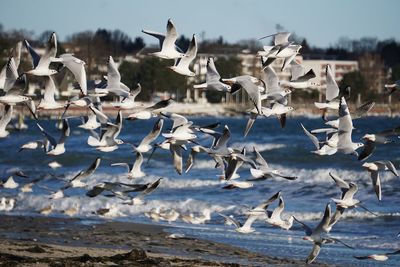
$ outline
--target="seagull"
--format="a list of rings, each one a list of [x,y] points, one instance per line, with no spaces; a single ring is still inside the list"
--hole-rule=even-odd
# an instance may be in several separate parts
[[[130,189],[124,192],[134,192],[146,190],[149,186],[151,184],[129,184],[118,182],[102,182],[102,183],[95,185],[93,188],[86,192],[86,196],[93,198],[101,194],[105,191],[109,191],[113,193],[114,194],[113,196],[122,195],[124,194],[119,192],[121,191],[116,191],[116,190],[125,188],[129,188]]]
[[[173,103],[173,101],[170,97],[170,99],[162,100],[151,106],[145,108],[141,110],[128,115],[128,120],[136,120],[134,119],[146,120],[156,116],[156,112],[161,111],[159,110],[164,109]]]
[[[164,120],[163,119],[159,119],[154,125],[152,130],[149,134],[144,137],[138,146],[134,146],[134,150],[135,150],[140,153],[144,153],[149,152],[152,148],[152,147],[151,143],[155,141],[158,137],[160,134],[162,130]]]
[[[380,180],[379,171],[383,171],[388,170],[393,173],[396,177],[400,177],[395,167],[391,161],[375,161],[373,162],[366,162],[361,166],[364,167],[369,173],[370,171],[372,181],[376,195],[377,195],[379,201],[380,201],[382,197],[381,190],[381,184]]]
[[[112,56],[108,56],[107,73],[107,86],[104,88],[95,88],[95,92],[98,93],[103,93],[105,94],[112,93],[116,95],[121,97],[128,98],[130,89],[125,85],[121,83],[121,76],[119,72],[116,64],[114,61]]]
[[[37,125],[44,136],[49,142],[50,146],[48,149],[46,147],[46,154],[54,156],[59,155],[65,153],[65,142],[67,138],[70,134],[70,129],[69,124],[67,119],[64,119],[63,122],[62,134],[58,142],[48,133],[41,127],[39,123],[37,123]]]
[[[224,170],[225,174],[225,175],[224,179],[228,181],[232,179],[239,178],[239,175],[236,174],[237,170],[242,166],[244,162],[249,163],[251,166],[256,167],[256,164],[250,159],[246,157],[246,151],[244,147],[239,153],[232,153],[228,156],[226,157],[227,159],[227,163]],[[252,184],[248,183],[246,183],[250,186],[254,186]],[[242,182],[242,184],[247,184],[243,182]]]
[[[354,199],[354,195],[358,192],[358,187],[355,183],[351,182],[349,183],[337,176],[332,173],[328,173],[342,191],[341,198],[339,199],[331,198],[336,204],[336,210],[330,221],[329,225],[327,228],[329,233],[333,225],[337,223],[342,215],[346,209],[350,209],[360,207],[372,214],[376,216],[376,214],[372,212],[361,204],[362,203],[358,199]]]
[[[384,86],[387,91],[388,94],[390,95],[395,92],[399,87],[400,89],[400,80],[396,80],[398,81],[394,81],[396,82],[392,84],[385,84]]]
[[[304,67],[299,64],[294,60],[293,59],[291,66],[291,78],[289,82],[287,82],[287,85],[292,88],[297,89],[307,89],[311,88],[312,89],[316,88],[317,89],[320,85],[316,83],[311,81],[311,80],[317,76],[315,74],[312,68],[306,74]]]
[[[11,120],[12,119],[13,107],[12,105],[5,105],[3,115],[0,120],[0,138],[8,137],[9,133],[6,129],[7,126]]]
[[[152,54],[152,55],[165,59],[172,59],[181,58],[185,56],[185,54],[175,45],[178,35],[177,31],[171,19],[169,19],[167,23],[167,30],[166,34],[145,30],[142,30],[143,33],[150,35],[158,39],[160,44],[161,51],[153,53]]]
[[[331,217],[331,209],[329,203],[326,206],[324,214],[322,219],[315,229],[312,229],[308,226],[294,217],[294,220],[301,224],[301,225],[305,231],[306,235],[303,239],[310,241],[314,243],[313,248],[306,260],[306,263],[309,264],[315,260],[319,254],[322,244],[339,242],[349,248],[353,248],[344,243],[338,239],[330,237],[324,237],[323,234],[324,232],[327,233]]]
[[[301,124],[302,128],[305,133],[311,140],[315,146],[317,150],[311,152],[316,154],[319,155],[332,155],[336,153],[337,151],[338,133],[333,133],[329,139],[325,142],[320,142],[316,136],[311,133]]]
[[[147,188],[140,193],[135,197],[132,198],[128,201],[123,202],[123,204],[134,205],[140,205],[144,204],[143,200],[142,199],[147,195],[151,193],[158,187],[160,183],[163,178],[159,178],[154,182],[148,185]]]
[[[237,188],[242,189],[247,189],[253,187],[254,185],[253,183],[246,181],[234,181],[230,180],[227,185],[222,188],[223,189],[233,189]]]
[[[2,197],[0,200],[0,211],[10,211],[14,208],[16,201],[16,200],[12,198],[8,198]]]
[[[175,64],[171,67],[169,67],[170,69],[179,74],[186,76],[195,76],[195,73],[190,70],[189,67],[190,63],[194,60],[197,54],[197,43],[195,35],[193,35],[192,39],[186,52],[184,57],[177,59]]]
[[[113,166],[122,166],[127,167],[128,171],[128,178],[132,179],[133,178],[139,178],[144,176],[145,174],[145,173],[141,171],[141,166],[143,162],[143,156],[140,152],[136,152],[136,159],[134,163],[135,164],[121,163],[114,163],[110,165]]]
[[[20,62],[21,52],[22,42],[17,42],[16,46],[13,48],[11,54],[13,55],[10,57],[14,58],[14,62],[16,67],[16,69],[18,69]],[[7,68],[7,64],[5,64],[1,70],[0,73],[0,89],[3,89],[3,91],[8,91],[6,90],[5,90],[6,72]]]
[[[36,141],[31,141],[26,143],[21,146],[18,152],[20,152],[25,149],[33,150],[36,149],[44,148],[45,146],[45,141],[41,140],[34,140]]]
[[[201,89],[213,91],[226,92],[230,92],[231,90],[231,86],[222,82],[222,81],[221,77],[216,68],[214,62],[214,60],[211,56],[207,61],[207,67],[206,65],[207,70],[206,77],[206,82],[202,84],[194,85],[193,88],[196,89]]]
[[[57,102],[54,97],[56,93],[56,87],[53,79],[52,76],[45,76],[45,81],[46,79],[45,86],[45,90],[43,99],[42,99],[37,107],[37,110],[50,110],[64,108],[65,105]]]
[[[352,143],[352,135],[353,125],[352,121],[347,104],[344,97],[341,97],[339,107],[339,119],[338,136],[337,151],[346,154],[353,154],[359,156],[355,150],[365,145],[362,143]]]
[[[340,90],[334,78],[331,68],[329,64],[327,64],[326,67],[326,102],[324,103],[320,103],[316,102],[314,103],[317,108],[322,109],[327,109],[325,108],[334,109],[338,109],[339,105],[338,106],[338,102],[336,99],[339,95]]]
[[[284,202],[282,197],[280,195],[279,199],[279,203],[277,207],[271,212],[267,212],[267,217],[265,221],[269,224],[279,227],[285,230],[289,230],[292,227],[294,218],[295,217],[291,216],[287,219],[286,220],[282,219],[281,215],[284,209]]]
[[[255,231],[255,229],[250,226],[256,221],[256,220],[260,218],[260,215],[249,215],[247,219],[243,225],[238,221],[232,217],[224,215],[225,214],[217,213],[221,216],[227,221],[231,222],[236,227],[235,231],[245,234],[251,233]]]
[[[40,57],[31,47],[29,43],[25,40],[25,44],[32,58],[33,64],[33,69],[26,72],[26,74],[29,74],[39,76],[50,76],[57,73],[57,71],[52,69],[49,69],[49,66],[52,60],[56,57],[57,49],[57,38],[55,33],[53,32],[50,37],[46,45],[46,48],[44,54]]]
[[[63,54],[58,57],[60,58],[54,58],[50,60],[53,62],[60,62],[67,68],[71,71],[75,78],[75,79],[79,85],[79,89],[80,89],[83,95],[87,95],[87,84],[85,66],[85,62],[73,56],[73,54],[70,54],[66,53],[68,54]]]
[[[8,61],[6,67],[5,82],[3,92],[4,90],[6,95],[0,96],[0,103],[8,105],[16,105],[14,104],[25,102],[30,100],[30,97],[22,95],[22,91],[23,91],[26,84],[25,77],[23,74],[20,78],[18,75],[17,68],[13,56]]]
[[[390,252],[382,254],[373,254],[365,256],[355,256],[353,257],[359,260],[371,259],[377,261],[385,261],[389,259],[389,257],[388,256],[400,254],[400,250],[397,250],[393,252]]]
[[[141,91],[141,85],[138,83],[135,89],[130,90],[129,95],[128,97],[121,99],[123,100],[117,103],[112,103],[112,105],[116,108],[126,110],[135,108],[137,105],[138,104],[134,101],[137,96]]]
[[[116,120],[116,124],[109,122],[106,123],[106,127],[99,136],[95,131],[91,131],[91,136],[89,136],[87,141],[88,145],[95,147],[99,150],[103,152],[109,152],[113,151],[117,149],[119,145],[124,143],[122,140],[117,138],[121,130],[122,126],[122,113],[123,112],[119,111]],[[94,107],[90,109],[95,110]],[[97,116],[100,117],[102,116]]]
[[[258,114],[262,114],[261,107],[261,99],[260,88],[254,83],[258,82],[265,83],[260,79],[256,78],[249,75],[244,75],[228,79],[223,79],[223,82],[227,82],[228,84],[232,84],[232,86],[231,90],[236,91],[243,88],[245,90],[256,109]]]
[[[293,60],[298,53],[302,46],[293,43],[288,41],[288,39],[291,34],[290,32],[282,32],[270,35],[259,38],[259,40],[269,37],[274,37],[274,46],[263,46],[264,51],[260,51],[256,54],[259,56],[266,57],[267,59],[263,67],[267,66],[273,62],[277,58],[284,58],[284,62],[281,71],[283,71]]]
[[[50,205],[43,208],[39,210],[39,213],[43,215],[49,215],[54,209],[54,204],[50,204]]]
[[[93,174],[96,170],[100,164],[101,160],[101,157],[97,157],[93,163],[85,170],[80,171],[80,172],[71,179],[68,182],[62,189],[63,190],[65,190],[71,187],[82,187],[86,186],[86,184],[80,181],[83,179]]]
[[[271,178],[277,177],[281,177],[290,180],[294,180],[298,178],[295,176],[290,176],[282,174],[279,170],[272,169],[268,164],[261,154],[257,151],[256,147],[254,147],[254,152],[256,156],[255,164],[256,163],[258,164],[257,168],[252,168],[250,169],[251,175],[256,179],[252,179],[252,181],[257,180],[257,181],[261,180],[265,180]]]
[[[377,144],[385,144],[393,142],[393,141],[386,137],[391,136],[399,136],[400,134],[400,127],[396,127],[395,129],[386,130],[379,133],[373,134],[366,134],[361,138],[367,142],[365,142],[363,151],[359,154],[358,160],[364,160],[371,156],[376,147]]]
[[[18,187],[19,185],[13,178],[13,176],[11,176],[5,181],[7,182],[2,182],[1,186],[4,188],[10,189],[14,189]]]
[[[267,209],[269,205],[279,198],[281,195],[281,191],[279,191],[276,193],[271,197],[265,201],[264,201],[257,206],[251,209],[247,212],[245,213],[248,215],[261,215],[265,214]]]
[[[286,106],[277,102],[274,102],[270,108],[266,107],[262,107],[261,110],[261,114],[258,114],[257,110],[255,108],[251,110],[250,111],[250,116],[246,125],[246,127],[244,132],[244,136],[245,138],[251,129],[255,121],[259,115],[266,117],[270,117],[272,115],[276,115],[280,122],[282,128],[286,127],[285,126],[286,118],[286,113],[288,113],[294,110],[294,108],[290,106]],[[260,97],[263,98],[263,96]]]

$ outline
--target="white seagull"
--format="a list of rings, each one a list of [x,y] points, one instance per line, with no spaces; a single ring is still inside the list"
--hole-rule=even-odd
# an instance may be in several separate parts
[[[55,33],[53,32],[50,37],[48,43],[47,41],[46,48],[44,54],[40,57],[30,46],[28,42],[25,39],[25,44],[29,51],[32,58],[33,64],[33,69],[26,72],[28,74],[39,76],[50,76],[57,73],[57,71],[52,69],[49,69],[50,64],[53,59],[55,59],[57,51],[57,38]]]
[[[189,67],[190,63],[194,60],[197,54],[197,43],[195,35],[193,35],[192,39],[186,52],[184,57],[177,59],[175,65],[170,67],[169,68],[175,72],[182,75],[189,76],[195,76],[195,73],[189,69]]]
[[[167,30],[166,34],[145,30],[142,30],[143,33],[150,35],[158,39],[160,44],[161,50],[161,51],[153,53],[151,54],[160,58],[169,59],[183,58],[186,55],[175,45],[178,35],[177,31],[171,19],[169,19],[167,23]]]

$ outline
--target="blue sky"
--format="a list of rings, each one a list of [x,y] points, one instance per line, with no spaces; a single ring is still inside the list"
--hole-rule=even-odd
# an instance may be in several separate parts
[[[2,0],[0,22],[5,30],[12,29],[25,29],[34,31],[37,36],[45,30],[55,30],[61,40],[75,32],[104,28],[112,30],[119,29],[132,37],[142,36],[146,43],[155,43],[155,40],[141,33],[141,29],[147,29],[164,32],[168,18],[172,18],[177,28],[179,33],[189,37],[194,33],[200,36],[203,31],[207,39],[222,36],[229,42],[233,42],[243,39],[257,38],[275,32],[275,26],[278,22],[288,30],[306,38],[311,45],[326,47],[337,42],[340,36],[344,36],[354,39],[366,36],[382,39],[391,38],[400,39],[400,1],[394,0],[336,0],[332,1],[318,0],[285,0],[281,1],[251,0],[199,0],[195,1],[185,0],[146,0],[142,1],[116,0],[112,1],[104,0],[70,0],[66,1],[46,0]]]

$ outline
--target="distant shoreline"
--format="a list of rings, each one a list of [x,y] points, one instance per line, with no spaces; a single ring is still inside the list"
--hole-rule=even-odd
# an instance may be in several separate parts
[[[246,106],[241,104],[236,105],[219,103],[215,104],[207,103],[174,103],[165,109],[165,111],[180,114],[186,116],[221,116],[226,117],[243,116],[247,116],[250,106]],[[368,116],[383,116],[396,117],[400,116],[400,104],[392,104],[389,106],[386,102],[381,104],[376,104],[368,114]],[[313,103],[308,103],[306,104],[293,104],[294,110],[287,115],[290,117],[296,117],[300,116],[313,117],[320,117],[323,112],[315,107]],[[65,116],[86,116],[89,114],[90,110],[84,107],[70,106]],[[39,117],[46,117],[57,118],[63,113],[64,109],[60,109],[56,110],[43,110],[39,111]],[[111,102],[107,102],[103,104],[103,112],[108,115],[112,116],[116,116],[118,109],[113,106]],[[128,115],[151,105],[155,103],[145,102],[138,102],[138,107],[130,110],[123,110],[124,117],[128,116]],[[23,106],[16,106],[14,116],[22,112],[26,117],[31,115],[27,108]],[[350,110],[355,110],[355,105],[350,104]],[[335,115],[335,111],[333,110],[328,113],[331,115]]]

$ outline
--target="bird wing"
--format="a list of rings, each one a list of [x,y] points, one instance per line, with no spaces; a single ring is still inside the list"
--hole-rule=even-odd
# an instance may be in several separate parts
[[[159,41],[159,45],[161,50],[161,48],[165,38],[165,34],[152,31],[146,30],[142,30],[143,33],[150,35],[158,39]]]
[[[59,141],[60,145],[61,144],[65,143],[66,138],[69,137],[70,133],[70,127],[67,119],[63,119],[62,122],[63,120],[63,127],[62,131]]]
[[[182,149],[180,145],[171,144],[170,146],[170,150],[173,157],[173,163],[174,167],[178,173],[179,174],[180,174],[181,176],[183,167],[182,158]]]
[[[56,87],[53,79],[52,76],[45,76],[45,81],[46,79],[45,85],[44,100],[45,102],[49,102],[51,103],[55,102],[54,96],[55,96],[56,91]]]
[[[279,79],[276,73],[272,67],[270,66],[269,66],[264,69],[267,79],[266,80],[266,86],[269,91],[280,91],[281,89],[279,86]]]
[[[166,47],[175,47],[175,43],[177,39],[178,35],[176,28],[173,23],[171,19],[169,19],[167,23],[167,30],[164,41],[163,41],[162,45],[162,49],[164,49]]]
[[[345,148],[351,146],[352,142],[351,136],[353,128],[353,125],[349,110],[346,101],[343,96],[342,98],[341,96],[339,107],[339,125],[338,132],[339,136],[338,141],[338,148]]]
[[[335,181],[336,185],[340,187],[342,189],[349,189],[350,187],[349,183],[348,183],[336,175],[330,172],[329,173],[329,174],[334,181]]]
[[[134,163],[132,168],[132,172],[138,172],[142,169],[141,168],[143,162],[143,158],[144,159],[142,154],[139,152],[137,152],[136,155],[136,159]]]
[[[390,171],[396,176],[398,177],[399,175],[394,165],[391,161],[385,161],[385,165],[389,170]]]
[[[293,217],[295,221],[299,223],[301,225],[305,232],[307,236],[310,236],[312,233],[313,232],[311,228],[304,223],[298,220],[297,218]]]
[[[0,129],[5,130],[7,126],[7,125],[11,120],[12,119],[13,107],[12,105],[5,105],[4,109],[4,113],[0,120]]]
[[[159,179],[147,186],[147,188],[140,193],[138,197],[142,197],[153,192],[159,185],[162,179],[163,178],[159,178]]]
[[[312,263],[317,257],[319,255],[321,248],[321,243],[314,243],[312,250],[308,257],[307,256],[306,263],[308,264]]]
[[[348,199],[352,199],[354,195],[358,190],[358,186],[354,183],[350,183],[350,187],[344,194],[342,198],[344,200]]]
[[[15,83],[18,78],[18,74],[17,69],[14,58],[12,57],[10,57],[7,63],[5,77],[5,81],[3,90],[6,92],[13,88]]]
[[[381,188],[380,177],[378,171],[372,171],[371,173],[371,177],[374,188],[374,190],[377,196],[379,201],[380,201],[382,196],[381,193]]]
[[[121,77],[116,64],[114,61],[112,56],[109,56],[108,60],[107,69],[107,88],[111,88],[118,89],[120,88],[120,83]]]
[[[163,119],[159,119],[154,125],[152,130],[149,134],[144,137],[139,146],[144,144],[148,145],[155,140],[156,140],[160,133],[162,129],[163,125]]]
[[[320,148],[320,146],[318,138],[309,132],[303,125],[302,123],[301,126],[306,135],[310,138],[312,142],[315,146],[318,151]]]
[[[273,210],[271,217],[272,218],[281,218],[281,213],[283,212],[284,208],[284,201],[282,197],[279,198],[279,203],[277,207]]]
[[[192,39],[186,52],[184,57],[180,58],[177,65],[179,67],[185,68],[189,68],[190,63],[194,60],[197,54],[197,49],[198,51],[197,44],[197,43],[195,35],[193,35]]]
[[[326,100],[329,101],[333,100],[335,98],[339,95],[339,88],[334,78],[330,65],[327,65],[326,68]]]
[[[84,68],[85,62],[75,57],[70,54],[63,54],[59,56],[62,58],[62,62],[73,74],[75,78],[75,79],[79,85],[79,89],[81,90],[83,95],[87,95],[87,84],[85,66]]]
[[[207,61],[207,65],[206,82],[208,83],[211,81],[218,81],[222,78],[221,77],[217,70],[215,66],[214,59],[210,57]]]
[[[320,223],[318,224],[313,233],[329,232],[326,230],[328,229],[331,217],[331,210],[329,202],[326,206],[325,210],[324,215]]]
[[[292,61],[291,64],[291,77],[290,81],[297,81],[298,78],[304,75],[304,67],[300,65],[297,61]]]
[[[50,36],[50,37],[46,45],[46,48],[44,53],[41,57],[38,63],[37,68],[48,68],[51,62],[51,58],[55,58],[56,57],[57,49],[57,38],[55,33],[53,32]]]
[[[96,116],[99,119],[100,123],[105,124],[109,121],[109,118],[102,112],[98,109],[94,107],[95,106],[91,104],[90,106],[89,104],[89,107]]]
[[[236,228],[240,228],[241,226],[240,222],[233,218],[220,213],[217,213],[221,216],[225,219],[225,220],[230,222],[236,226]]]
[[[244,136],[245,138],[251,129],[258,115],[257,113],[250,113],[250,116],[247,122],[246,127],[244,132]]]
[[[355,112],[352,115],[353,119],[357,119],[363,117],[365,115],[372,109],[375,104],[375,102],[371,101],[369,101],[356,108]]]
[[[24,40],[24,43],[26,48],[30,55],[32,62],[32,67],[35,68],[38,64],[40,60],[40,57],[36,52],[31,46],[27,40]]]
[[[256,156],[255,163],[256,163],[264,167],[268,168],[269,166],[265,159],[262,156],[256,148],[254,145],[253,150],[254,148],[254,153]]]
[[[364,160],[371,156],[376,147],[376,146],[375,142],[368,140],[364,145],[364,147],[360,154],[359,153],[358,160]]]
[[[263,210],[267,209],[270,204],[274,202],[274,201],[280,197],[281,193],[281,191],[279,191],[276,193],[271,197],[265,201],[261,203],[254,209],[259,210],[263,209]]]
[[[307,73],[302,76],[298,77],[296,81],[299,82],[307,81],[316,77],[315,73],[314,73],[313,69],[310,69]]]
[[[42,128],[39,123],[36,123],[42,133],[45,137],[50,143],[54,148],[57,144],[57,142],[54,137],[53,137]]]

